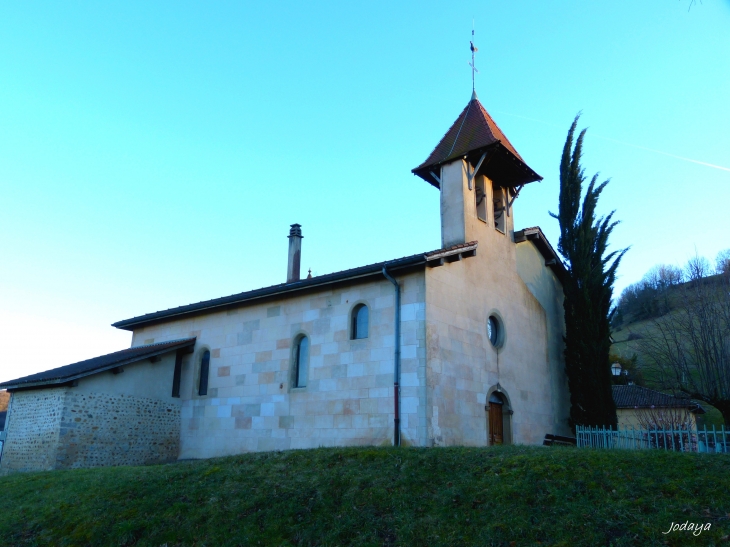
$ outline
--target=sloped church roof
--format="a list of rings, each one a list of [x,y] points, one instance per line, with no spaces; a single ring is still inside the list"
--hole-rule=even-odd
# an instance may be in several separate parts
[[[516,186],[543,179],[527,165],[509,140],[473,93],[470,101],[425,161],[411,171],[436,187],[441,187],[437,178],[440,165],[447,163],[464,156],[474,165],[478,164],[482,155],[486,154],[479,172],[504,186]]]

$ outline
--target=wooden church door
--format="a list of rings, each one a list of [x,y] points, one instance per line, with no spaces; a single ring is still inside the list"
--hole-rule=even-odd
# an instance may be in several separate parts
[[[489,398],[489,410],[488,414],[489,428],[489,446],[503,444],[503,404],[498,395],[494,394]]]

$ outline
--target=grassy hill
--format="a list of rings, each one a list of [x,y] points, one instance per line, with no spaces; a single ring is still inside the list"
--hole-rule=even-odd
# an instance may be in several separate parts
[[[724,455],[707,455],[533,447],[502,447],[494,448],[356,448],[262,453],[160,466],[105,468],[14,475],[0,478],[0,543],[9,546],[52,545],[178,546],[321,545],[478,545],[483,546],[554,545],[728,545],[724,539],[730,532],[730,458]],[[699,538],[681,530],[664,535],[672,523],[712,524]]]

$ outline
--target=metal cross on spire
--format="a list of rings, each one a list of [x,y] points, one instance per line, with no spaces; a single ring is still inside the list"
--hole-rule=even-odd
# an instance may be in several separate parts
[[[475,93],[475,73],[479,72],[475,65],[475,53],[479,50],[474,44],[474,25],[473,23],[472,35],[472,39],[470,42],[470,47],[471,51],[472,59],[469,65],[472,69],[472,75],[473,93]]]

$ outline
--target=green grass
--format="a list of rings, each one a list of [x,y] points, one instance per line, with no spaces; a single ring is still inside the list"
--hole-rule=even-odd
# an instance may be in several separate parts
[[[351,448],[263,453],[159,466],[104,468],[11,475],[0,479],[0,541],[1,545],[229,546],[244,545],[482,545],[730,545],[721,538],[730,533],[730,457],[646,451],[598,451],[570,448],[500,447],[496,448]],[[711,523],[711,530],[697,537],[682,531],[663,535],[672,522]]]
[[[612,331],[612,336],[614,343],[611,349],[614,353],[623,357],[630,358],[635,354],[641,355],[642,351],[642,339],[628,340],[630,334],[635,334],[645,338],[655,336],[659,333],[654,323],[656,319],[648,319],[629,323],[623,325],[619,328]]]
[[[645,342],[642,338],[647,338],[656,335],[657,331],[652,318],[648,320],[631,322],[623,325],[620,329],[615,329],[612,333],[613,343],[610,350],[612,354],[629,359],[636,355],[638,356],[638,367],[642,374],[643,378],[643,383],[648,387],[656,389],[660,387],[658,383],[658,379],[655,371],[650,367],[645,366],[642,344]],[[640,335],[642,339],[629,340],[631,334]]]

